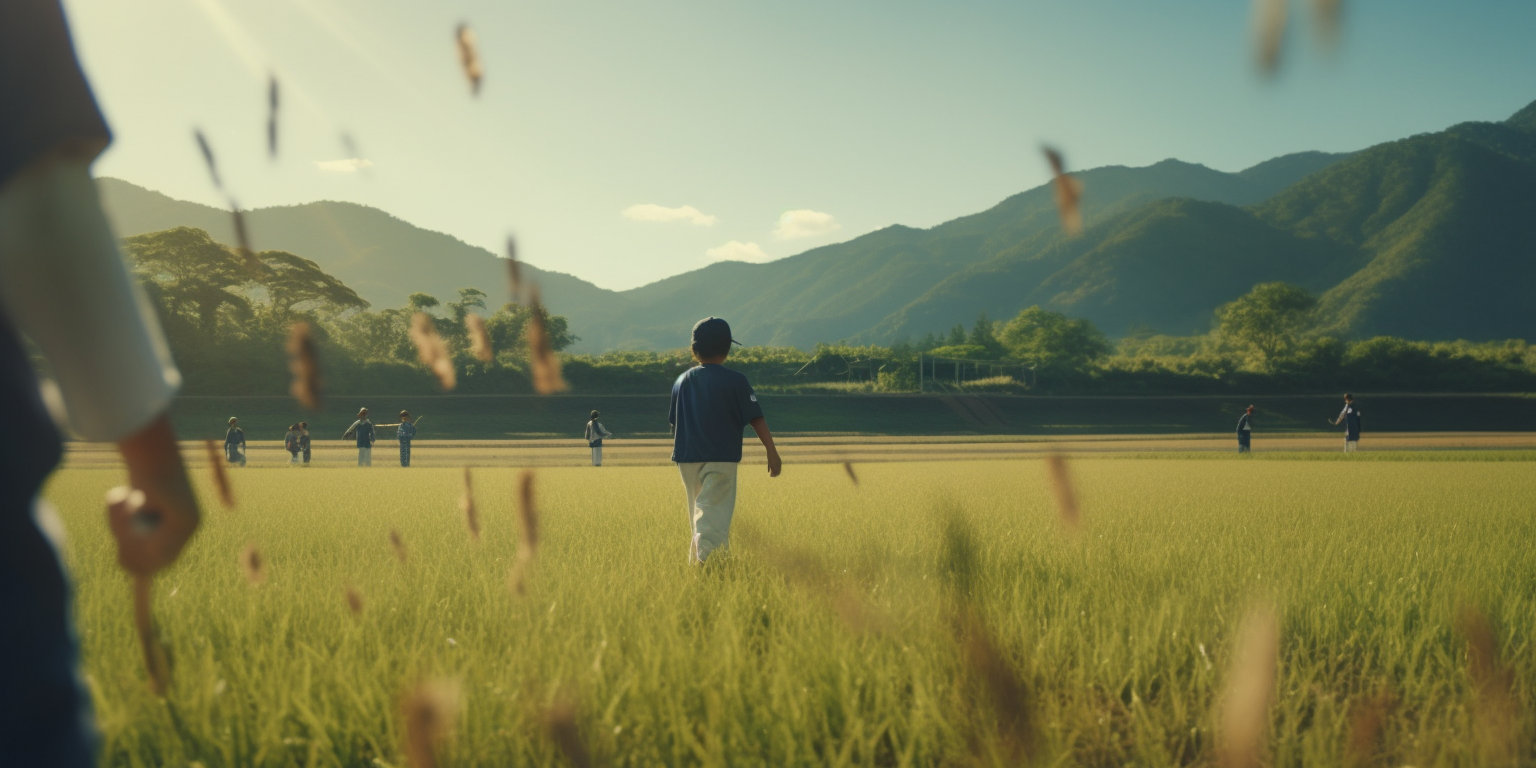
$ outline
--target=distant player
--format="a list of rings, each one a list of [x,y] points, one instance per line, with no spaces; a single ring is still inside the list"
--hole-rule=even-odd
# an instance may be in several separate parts
[[[358,451],[358,467],[371,467],[371,452],[372,446],[375,441],[375,431],[373,423],[369,419],[369,412],[367,408],[361,408],[356,421],[345,431],[341,439],[348,439],[355,438]]]
[[[690,563],[702,564],[712,552],[726,545],[735,504],[737,472],[742,456],[742,429],[750,424],[766,449],[769,477],[778,477],[783,467],[755,394],[744,374],[723,367],[734,341],[727,322],[711,316],[693,326],[691,350],[698,365],[682,373],[673,384],[669,417],[675,438],[672,459],[677,465],[685,487],[691,526]]]
[[[602,463],[602,456],[603,440],[613,436],[598,420],[600,416],[599,410],[592,410],[585,428],[585,437],[591,449],[592,465],[600,467]]]
[[[302,463],[307,466],[311,460],[311,439],[310,434],[307,428],[307,421],[301,421],[298,423],[299,433],[298,441],[302,457]]]
[[[1237,424],[1238,453],[1249,453],[1251,450],[1251,418],[1255,411],[1255,406],[1250,405],[1241,416]]]
[[[290,426],[286,434],[284,444],[286,449],[290,454],[290,465],[297,465],[299,462],[300,446],[299,435],[299,425],[296,423]]]
[[[410,467],[412,442],[418,431],[409,412],[402,410],[399,415],[401,420],[397,427],[397,433],[400,449],[400,462],[402,467]]]
[[[228,462],[242,467],[246,465],[246,441],[243,431],[238,425],[237,417],[231,417],[228,421],[229,428],[226,433],[224,444],[226,456]]]
[[[1346,393],[1344,396],[1345,406],[1337,418],[1331,422],[1334,426],[1343,423],[1346,427],[1346,431],[1344,453],[1352,453],[1357,451],[1361,427],[1361,414],[1353,399],[1351,394]]]

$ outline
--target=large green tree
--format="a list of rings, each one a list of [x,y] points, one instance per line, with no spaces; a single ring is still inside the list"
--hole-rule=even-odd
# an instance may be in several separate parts
[[[186,227],[177,228],[126,238],[124,248],[140,279],[172,325],[178,320],[185,321],[205,335],[213,335],[222,313],[238,319],[250,318],[253,306],[245,291],[256,277],[239,257],[228,248],[216,242],[204,230]]]
[[[1297,349],[1300,341],[1313,325],[1317,299],[1300,287],[1282,282],[1256,284],[1249,293],[1218,308],[1216,313],[1219,324],[1218,333],[1224,339],[1249,352],[1260,368],[1271,368],[1284,357]]]
[[[1078,372],[1085,370],[1093,361],[1109,352],[1111,347],[1103,333],[1087,320],[1069,318],[1063,314],[1033,306],[1024,310],[1005,324],[997,335],[999,340],[1012,356],[1021,360],[1033,362],[1040,370],[1053,373]]]
[[[314,261],[283,251],[264,251],[257,255],[266,269],[259,282],[265,287],[273,314],[279,317],[286,317],[301,309],[317,310],[335,314],[350,309],[366,309],[370,304],[338,279],[322,270]]]

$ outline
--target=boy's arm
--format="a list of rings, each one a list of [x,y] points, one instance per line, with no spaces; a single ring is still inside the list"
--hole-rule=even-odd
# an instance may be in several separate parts
[[[759,416],[752,419],[749,423],[766,449],[768,464],[768,472],[771,477],[776,477],[780,475],[782,468],[781,459],[777,451],[770,431],[763,416]]]

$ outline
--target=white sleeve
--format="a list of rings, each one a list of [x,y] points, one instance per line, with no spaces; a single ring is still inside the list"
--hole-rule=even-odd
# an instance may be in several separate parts
[[[16,174],[0,190],[0,307],[16,328],[34,342],[50,364],[67,408],[71,427],[82,439],[113,442],[136,432],[166,410],[181,381],[152,308],[128,270],[100,206],[87,158],[49,157]]]

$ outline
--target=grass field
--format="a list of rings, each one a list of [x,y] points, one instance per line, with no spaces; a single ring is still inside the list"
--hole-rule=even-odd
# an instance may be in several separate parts
[[[689,568],[680,482],[668,467],[544,468],[536,476],[543,539],[525,595],[507,587],[519,538],[512,468],[475,471],[483,536],[471,539],[458,505],[462,474],[453,469],[249,469],[232,473],[238,508],[222,510],[205,494],[206,524],[181,562],[157,581],[157,620],[174,658],[175,684],[162,701],[147,690],[125,579],[116,571],[100,498],[120,477],[114,469],[64,469],[46,492],[66,521],[85,661],[110,766],[403,766],[401,697],[422,679],[455,683],[459,715],[440,751],[443,766],[559,765],[545,714],[562,701],[574,704],[581,739],[603,765],[964,765],[1008,762],[996,720],[1021,724],[1037,765],[1209,765],[1217,753],[1216,705],[1232,662],[1235,630],[1252,605],[1273,605],[1280,619],[1280,675],[1263,750],[1272,765],[1462,766],[1536,764],[1536,514],[1536,462],[1419,453],[1411,463],[1384,452],[1331,461],[1076,457],[1070,466],[1083,517],[1078,531],[1062,526],[1039,459],[857,464],[858,486],[836,464],[790,465],[778,480],[744,467],[733,550],[702,569]],[[988,635],[1024,691],[1013,710],[994,700],[964,636]],[[1498,654],[1476,686],[1456,616],[1466,606],[1488,616]],[[267,579],[251,585],[237,561],[247,544],[260,548]],[[388,539],[397,530],[409,555],[400,562]],[[361,614],[349,611],[346,589],[362,595]],[[980,625],[955,621],[965,605]]]

